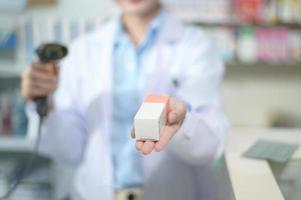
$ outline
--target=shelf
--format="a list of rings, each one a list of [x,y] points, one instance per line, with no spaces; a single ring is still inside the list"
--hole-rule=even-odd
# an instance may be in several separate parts
[[[211,22],[200,20],[190,20],[188,19],[183,21],[190,23],[201,26],[210,27],[217,27],[221,26],[236,27],[250,26],[259,27],[267,27],[265,28],[272,27],[284,27],[296,29],[301,29],[301,23],[284,23],[280,22],[272,23],[263,22],[259,23],[253,23],[234,21],[236,20],[230,21],[216,21]]]
[[[0,78],[16,78],[20,77],[22,73],[25,66],[26,66],[25,62],[18,62],[10,61],[0,60]]]
[[[260,67],[264,67],[277,68],[281,67],[282,68],[297,68],[301,69],[301,62],[246,62],[234,61],[225,62],[228,67],[240,67],[244,68],[249,67],[255,67],[253,66]]]
[[[26,138],[17,138],[3,137],[4,136],[0,137],[0,152],[28,152],[32,150],[33,146],[33,145],[32,141]]]
[[[1,79],[6,78],[19,78],[21,76],[21,72],[16,70],[12,70],[2,69],[0,67],[0,77]]]
[[[295,78],[300,79],[301,75],[301,63],[270,63],[258,62],[252,63],[232,62],[226,62],[226,75],[227,77],[231,77],[232,75],[239,74],[239,76],[246,77],[244,76],[251,75],[255,75],[258,77],[260,76],[266,78],[270,77],[274,79],[277,77],[277,78],[281,77],[288,76],[291,78]]]

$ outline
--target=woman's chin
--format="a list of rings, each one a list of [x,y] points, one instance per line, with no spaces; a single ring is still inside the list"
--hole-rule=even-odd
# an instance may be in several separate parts
[[[120,0],[118,1],[121,8],[124,13],[132,15],[147,15],[153,8],[157,6],[159,1],[157,0]]]

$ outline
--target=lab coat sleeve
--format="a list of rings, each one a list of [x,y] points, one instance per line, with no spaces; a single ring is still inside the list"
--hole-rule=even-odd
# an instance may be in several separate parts
[[[44,154],[60,161],[74,165],[79,163],[81,160],[87,139],[87,133],[85,120],[81,113],[79,103],[80,82],[78,74],[79,70],[76,58],[75,47],[71,46],[69,54],[60,65],[59,84],[57,90],[53,96],[54,107],[50,110],[48,115],[45,119],[43,124],[41,142],[39,150],[41,154]],[[31,102],[28,103],[27,113],[30,120],[29,127],[29,132],[36,132],[37,128],[37,115],[34,108],[36,106]]]
[[[183,47],[181,49],[181,57],[184,58],[182,62],[180,62],[181,74],[177,77],[179,84],[173,95],[187,105],[188,110],[182,126],[171,141],[168,149],[173,153],[184,161],[195,165],[209,164],[215,159],[219,157],[223,152],[225,139],[228,127],[228,123],[223,113],[220,108],[220,101],[219,97],[220,87],[223,78],[224,66],[220,59],[214,46],[210,40],[203,34],[194,34],[195,36],[190,37]]]

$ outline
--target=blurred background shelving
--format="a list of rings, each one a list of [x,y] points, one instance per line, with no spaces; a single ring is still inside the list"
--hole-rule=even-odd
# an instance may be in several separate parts
[[[1,136],[0,139],[0,152],[31,152],[31,151],[33,148],[33,142],[30,140],[22,138],[12,138]]]
[[[226,75],[226,80],[234,74],[247,78],[251,73],[275,74],[281,77],[288,75],[298,76],[301,71],[301,2],[297,0],[214,0],[210,1],[200,0],[161,0],[167,9],[188,23],[196,25],[203,28],[208,36],[212,38],[218,49],[221,57],[225,60],[228,71]],[[29,62],[34,59],[34,50],[40,43],[57,41],[68,44],[77,37],[93,30],[117,11],[111,1],[97,1],[89,0],[84,3],[80,1],[75,3],[70,0],[40,0],[28,1],[24,0],[10,1],[0,0],[0,95],[1,108],[6,106],[5,110],[12,112],[15,100],[20,99],[19,92],[20,75]],[[4,134],[3,127],[3,113],[2,116],[0,135]],[[76,12],[79,8],[86,8],[80,13]],[[10,126],[13,130],[13,119],[11,119]],[[262,125],[267,123],[257,122],[253,124]],[[18,137],[25,134],[17,133]],[[11,117],[16,115],[11,113]]]
[[[298,78],[301,73],[301,1],[297,0],[214,0],[210,1],[200,0],[161,0],[168,10],[176,15],[187,23],[199,26],[211,37],[216,45],[220,55],[225,61],[227,68],[226,81],[230,82],[238,75],[240,82],[244,76],[246,81],[251,74],[272,74],[279,78],[288,77],[294,77]],[[117,11],[111,1],[101,2],[90,0],[85,3],[80,1],[75,3],[70,0],[36,0],[32,1],[20,0],[13,2],[0,0],[0,99],[1,117],[0,136],[9,134],[14,137],[26,139],[26,119],[14,119],[17,112],[24,117],[24,110],[14,111],[15,105],[24,106],[19,94],[20,75],[30,61],[35,59],[34,50],[40,43],[57,41],[67,45],[77,37],[93,30]],[[257,122],[253,125],[266,125],[270,123],[266,121]],[[20,126],[20,120],[23,132],[14,130],[16,125]],[[3,116],[7,118],[9,125],[4,127]],[[76,12],[78,8],[87,8],[80,13]],[[3,127],[12,130],[2,130]],[[246,123],[237,122],[238,125]],[[228,87],[223,90],[227,91]]]
[[[292,23],[274,22],[243,22],[235,20],[210,22],[203,20],[191,20],[187,19],[189,20],[185,20],[185,22],[190,23],[201,26],[208,27],[213,27],[218,26],[218,27],[222,26],[235,27],[249,26],[258,27],[271,27],[269,28],[278,27],[284,27],[296,29],[300,29],[301,27],[301,23]]]

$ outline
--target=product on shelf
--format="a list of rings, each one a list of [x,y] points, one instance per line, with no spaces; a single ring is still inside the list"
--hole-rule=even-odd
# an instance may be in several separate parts
[[[288,34],[288,30],[285,28],[280,28],[258,28],[256,31],[256,36],[258,47],[257,52],[257,56],[259,61],[270,62],[284,62],[288,60],[287,49]]]
[[[262,21],[270,23],[274,23],[277,22],[278,18],[277,14],[278,8],[278,0],[265,0],[263,5],[261,13],[262,17]]]
[[[240,21],[247,22],[270,22],[275,23],[273,22],[292,23],[301,23],[301,0],[235,0],[234,7],[235,12],[237,17]]]
[[[3,27],[0,31],[0,59],[9,60],[11,60],[15,59],[16,50],[17,46],[17,32],[13,29],[14,30],[7,29],[3,29]]]
[[[256,56],[257,48],[257,44],[256,39],[254,33],[254,29],[251,27],[243,27],[238,30],[237,46],[236,50],[237,55],[237,59],[243,62],[253,62],[257,61],[257,54]]]
[[[235,57],[235,36],[234,31],[232,28],[226,27],[219,27],[215,28],[205,29],[207,33],[211,38],[216,46],[219,54],[223,60],[228,61],[230,61],[234,59]]]
[[[0,136],[6,136],[17,137],[24,136],[27,130],[27,119],[24,108],[25,107],[25,103],[20,96],[20,92],[17,88],[17,90],[9,90],[0,94]]]
[[[285,63],[292,63],[301,62],[301,29],[291,29],[283,27],[268,27],[246,26],[235,28],[224,27],[204,28],[204,29],[214,42],[217,47],[219,54],[223,59],[225,61],[232,61],[236,59],[241,62],[253,63],[257,62],[270,63],[280,62]]]
[[[291,60],[298,62],[301,62],[301,30],[292,30],[289,32],[288,41],[288,54]]]
[[[278,1],[278,17],[280,21],[287,23],[300,23],[301,21],[301,1],[299,0],[280,0],[282,1]]]
[[[263,0],[235,0],[234,2],[236,14],[238,18],[242,21],[247,22],[260,22],[262,19],[261,11],[263,6]]]
[[[3,99],[0,103],[1,121],[1,128],[0,133],[5,136],[7,136],[11,134],[12,128],[12,117],[11,108],[9,104],[6,100]]]

